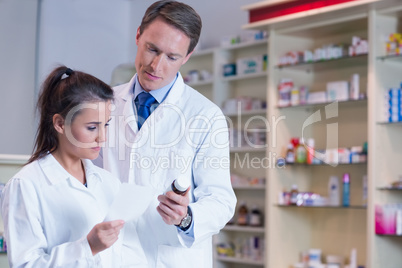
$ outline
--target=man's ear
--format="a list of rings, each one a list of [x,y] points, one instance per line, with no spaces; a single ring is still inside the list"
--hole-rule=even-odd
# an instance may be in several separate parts
[[[189,59],[192,54],[193,54],[194,50],[187,55],[182,63],[183,66]]]
[[[55,114],[53,117],[53,125],[56,131],[61,134],[64,134],[65,128],[65,121],[63,117],[59,114]]]
[[[139,39],[141,34],[140,33],[140,27],[138,27],[136,35],[136,45],[138,46]]]

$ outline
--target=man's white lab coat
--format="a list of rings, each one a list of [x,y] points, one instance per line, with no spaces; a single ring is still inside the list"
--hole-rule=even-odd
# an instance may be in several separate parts
[[[153,201],[136,226],[131,227],[136,228],[146,255],[149,267],[193,267],[212,268],[212,235],[218,233],[234,214],[236,198],[231,185],[229,167],[229,148],[227,123],[220,109],[197,91],[186,85],[179,74],[167,97],[150,116],[145,122],[140,131],[138,131],[136,109],[133,109],[133,87],[135,76],[129,83],[115,87],[115,98],[107,146],[103,151],[103,167],[110,171],[123,182],[153,187],[156,193]],[[176,226],[165,224],[156,209],[159,203],[157,198],[177,177],[184,177],[191,181],[190,205],[193,216],[193,224],[189,234],[179,231]],[[124,244],[130,244],[129,229],[126,225]],[[122,261],[129,265],[130,257],[125,256]],[[126,204],[134,208],[136,204]]]

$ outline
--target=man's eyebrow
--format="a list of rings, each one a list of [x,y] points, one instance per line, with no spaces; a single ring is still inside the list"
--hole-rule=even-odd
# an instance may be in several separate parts
[[[148,45],[155,49],[159,51],[162,51],[159,47],[154,44],[150,42],[147,42],[147,46]],[[182,57],[184,56],[179,53],[166,53],[167,55],[172,56],[178,57]]]

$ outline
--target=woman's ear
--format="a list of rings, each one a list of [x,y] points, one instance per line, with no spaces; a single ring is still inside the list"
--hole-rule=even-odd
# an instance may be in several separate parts
[[[65,129],[65,125],[64,123],[65,121],[63,117],[59,114],[55,114],[53,117],[53,125],[56,131],[61,134],[64,134]]]

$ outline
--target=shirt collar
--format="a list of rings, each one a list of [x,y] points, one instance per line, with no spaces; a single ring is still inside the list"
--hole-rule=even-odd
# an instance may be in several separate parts
[[[82,161],[84,168],[87,179],[91,177],[91,175],[93,175],[101,181],[102,181],[102,178],[99,172],[96,167],[91,160],[87,159],[82,159]]]
[[[175,77],[171,83],[159,89],[153,90],[149,92],[158,102],[159,104],[162,103],[168,94],[171,88],[175,82],[177,78],[179,73],[177,73]],[[139,82],[138,79],[138,74],[135,79],[134,88],[133,90],[134,94],[133,99],[135,100],[138,95],[142,92],[146,92],[142,87]]]
[[[56,184],[63,181],[67,179],[72,176],[61,166],[61,165],[53,156],[50,152],[47,155],[38,160],[38,162],[42,170],[47,178],[51,183],[52,184]]]
[[[67,179],[72,178],[76,179],[63,168],[61,164],[57,161],[51,153],[47,153],[49,154],[38,160],[40,166],[47,178],[53,185],[61,182]],[[92,178],[96,178],[101,181],[102,179],[99,173],[94,165],[90,160],[86,159],[82,159],[87,180],[91,180]]]

